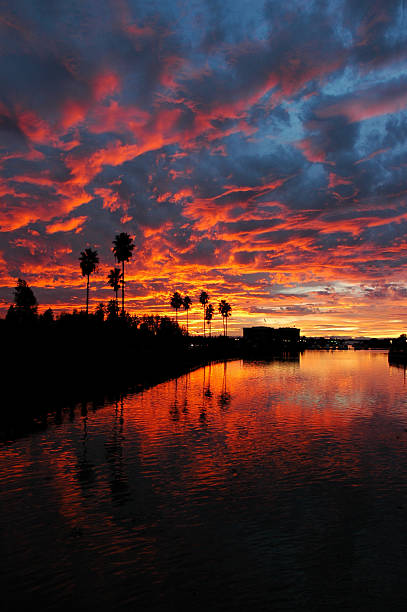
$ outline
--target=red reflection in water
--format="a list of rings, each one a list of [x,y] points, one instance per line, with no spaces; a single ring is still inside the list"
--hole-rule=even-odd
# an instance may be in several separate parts
[[[153,596],[158,585],[172,585],[173,572],[221,563],[219,577],[228,573],[223,547],[230,551],[230,571],[235,573],[234,554],[244,568],[247,548],[257,545],[251,554],[265,554],[283,532],[288,548],[281,547],[281,559],[306,545],[310,550],[310,569],[304,559],[301,571],[312,572],[325,541],[321,535],[332,529],[332,521],[345,521],[331,541],[333,558],[352,515],[359,534],[363,532],[360,516],[366,517],[376,549],[385,553],[385,542],[376,543],[374,534],[396,529],[398,518],[394,513],[404,492],[400,485],[407,477],[407,407],[403,369],[389,367],[385,352],[349,351],[332,353],[307,352],[296,361],[216,363],[93,411],[91,404],[74,413],[65,413],[60,424],[50,421],[48,429],[3,447],[0,458],[0,523],[10,526],[4,536],[7,560],[6,585],[11,598],[18,596],[21,583],[27,593],[42,589],[56,606],[74,587],[84,602],[95,589],[100,595],[100,605],[114,605],[117,587],[136,602]],[[249,598],[263,589],[263,569],[269,581],[269,567],[257,567],[258,576],[251,578],[253,589],[242,594]],[[223,542],[216,555],[206,542]],[[243,538],[246,547],[236,553],[234,546]],[[234,587],[239,590],[247,582],[241,576]],[[190,583],[201,580],[191,569]],[[391,521],[381,525],[382,516],[391,516]],[[83,576],[83,567],[93,568],[89,575]],[[361,556],[368,545],[363,540]]]

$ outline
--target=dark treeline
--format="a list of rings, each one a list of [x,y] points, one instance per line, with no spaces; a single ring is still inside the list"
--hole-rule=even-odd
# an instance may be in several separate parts
[[[93,314],[82,312],[63,314],[54,319],[51,311],[47,311],[42,315],[24,319],[16,307],[11,314],[0,322],[0,331],[4,348],[3,356],[5,363],[3,370],[7,378],[7,371],[26,387],[29,383],[31,393],[37,390],[41,394],[45,394],[51,389],[55,389],[59,395],[68,395],[74,388],[87,388],[94,384],[107,386],[126,379],[130,376],[134,380],[153,378],[159,369],[179,370],[187,363],[193,365],[208,353],[208,358],[220,358],[224,356],[224,347],[234,344],[234,340],[221,337],[211,338],[192,338],[175,322],[167,316],[130,316],[106,317],[102,307]]]
[[[91,400],[104,394],[120,393],[147,386],[177,376],[186,371],[210,361],[239,356],[239,344],[236,340],[223,337],[210,338],[192,337],[170,317],[145,315],[140,317],[118,312],[115,300],[110,303],[110,309],[100,304],[94,313],[76,311],[55,316],[50,308],[39,315],[37,301],[33,292],[24,280],[19,279],[15,290],[14,303],[9,309],[5,319],[0,319],[0,334],[3,349],[2,354],[3,391],[4,405],[2,424],[5,428],[16,416],[37,414],[39,410],[53,409],[86,399]]]

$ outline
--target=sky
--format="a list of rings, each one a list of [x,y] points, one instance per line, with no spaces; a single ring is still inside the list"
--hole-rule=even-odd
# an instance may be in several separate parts
[[[189,316],[192,333],[202,329],[199,293],[206,289],[215,308],[221,298],[232,305],[229,333],[239,334],[245,325],[298,326],[305,335],[395,336],[407,330],[407,9],[402,1],[276,0],[17,0],[0,2],[0,312],[3,316],[11,302],[17,278],[24,278],[33,289],[41,312],[50,306],[57,312],[85,307],[86,284],[79,267],[79,253],[88,247],[98,250],[101,265],[91,279],[90,308],[115,297],[105,278],[115,264],[111,249],[114,236],[123,231],[133,236],[136,246],[132,259],[126,266],[126,308],[133,314],[173,314],[168,302],[174,290],[193,299]],[[213,327],[215,333],[223,327],[217,314]]]

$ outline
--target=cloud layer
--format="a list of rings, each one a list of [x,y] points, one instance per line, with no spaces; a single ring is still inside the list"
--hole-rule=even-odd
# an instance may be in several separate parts
[[[395,335],[405,331],[407,320],[406,260],[407,198],[407,27],[403,2],[338,1],[188,1],[76,0],[57,4],[49,0],[19,0],[13,4],[0,2],[0,296],[5,310],[18,276],[28,280],[43,307],[65,309],[82,306],[85,298],[78,262],[79,252],[88,246],[98,249],[102,265],[93,279],[92,304],[111,299],[106,274],[114,264],[110,243],[120,230],[134,235],[137,247],[128,268],[128,308],[135,312],[169,312],[168,295],[175,290],[191,294],[196,306],[189,312],[193,330],[200,331],[199,291],[206,289],[214,303],[226,297],[233,306],[232,331],[251,324],[296,325],[309,334]]]

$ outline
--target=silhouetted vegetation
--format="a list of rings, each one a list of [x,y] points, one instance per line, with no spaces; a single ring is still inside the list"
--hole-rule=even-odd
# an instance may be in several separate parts
[[[218,307],[218,311],[221,315],[223,324],[224,336],[227,336],[227,319],[231,316],[232,310],[231,306],[226,300],[222,299],[219,304]]]
[[[120,269],[115,267],[114,269],[110,270],[109,274],[108,275],[108,283],[112,288],[115,293],[115,294],[116,305],[118,309],[118,293],[121,283],[122,278],[122,274],[120,271]]]
[[[192,302],[191,298],[187,295],[185,296],[184,296],[182,304],[185,311],[186,311],[187,317],[187,334],[189,333],[188,314],[189,309],[191,308]]]
[[[21,419],[23,414],[36,414],[47,407],[65,406],[78,400],[150,385],[175,376],[208,362],[240,356],[240,343],[236,339],[192,337],[171,318],[167,316],[150,315],[136,316],[125,313],[118,317],[117,299],[110,300],[107,306],[102,303],[98,304],[94,312],[76,311],[55,316],[50,308],[39,316],[36,297],[25,281],[19,279],[15,292],[15,302],[9,309],[6,319],[0,319],[0,331],[3,342],[7,349],[7,358],[3,370],[5,403],[7,407],[7,420]],[[180,297],[187,314],[190,302]]]
[[[209,329],[209,337],[211,337],[211,326],[214,313],[214,307],[212,304],[208,304],[208,305],[205,310],[205,321],[207,322]]]
[[[182,307],[183,303],[183,299],[180,293],[175,291],[171,297],[170,303],[171,307],[175,309],[176,315],[176,323],[178,323],[178,310]]]
[[[205,308],[209,301],[209,296],[207,292],[203,291],[202,291],[199,298],[199,302],[200,302],[203,308],[203,335],[205,338]]]
[[[122,263],[121,281],[122,289],[122,309],[121,313],[123,317],[125,313],[124,303],[125,287],[125,272],[124,263],[130,261],[128,260],[132,257],[132,253],[135,247],[133,240],[128,233],[123,232],[116,236],[113,242],[113,252],[116,259],[119,263]]]
[[[32,290],[27,284],[25,280],[18,279],[14,294],[14,298],[15,304],[9,307],[6,317],[6,321],[13,324],[32,324],[37,316],[37,311],[38,303]]]
[[[108,305],[107,303],[106,310],[107,320],[111,322],[113,320],[119,315],[119,310],[118,303],[117,299],[111,299],[113,300],[109,300]]]
[[[93,251],[91,248],[86,248],[85,251],[81,252],[79,260],[82,273],[82,275],[87,277],[86,300],[86,314],[88,314],[89,302],[89,286],[90,276],[97,268],[99,261],[97,251]]]

